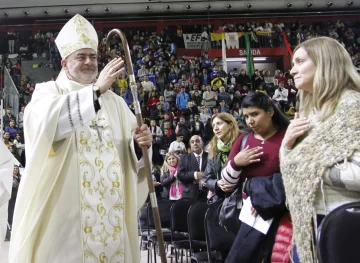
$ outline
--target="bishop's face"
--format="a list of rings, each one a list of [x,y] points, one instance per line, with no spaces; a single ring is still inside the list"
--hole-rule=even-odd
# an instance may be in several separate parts
[[[74,52],[68,56],[65,60],[62,60],[62,66],[65,70],[68,78],[79,83],[84,84],[89,84],[94,82],[98,73],[98,69],[97,58],[96,52],[92,49],[88,48],[84,48]]]

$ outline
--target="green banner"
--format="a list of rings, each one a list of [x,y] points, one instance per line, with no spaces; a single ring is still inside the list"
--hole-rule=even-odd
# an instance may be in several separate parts
[[[247,74],[250,78],[252,81],[252,77],[254,73],[254,68],[252,54],[251,50],[251,46],[249,34],[250,33],[246,32],[244,33],[245,41],[246,50],[247,58]],[[253,84],[252,82],[252,86],[253,88]]]

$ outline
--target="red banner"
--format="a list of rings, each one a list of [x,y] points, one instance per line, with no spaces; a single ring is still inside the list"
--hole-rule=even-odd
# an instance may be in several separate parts
[[[290,54],[291,58],[293,55],[293,53],[287,38],[287,36],[285,32],[282,32],[282,35],[286,46],[289,54]]]

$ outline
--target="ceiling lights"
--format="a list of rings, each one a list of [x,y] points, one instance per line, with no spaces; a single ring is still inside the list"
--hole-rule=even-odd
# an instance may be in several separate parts
[[[212,14],[215,12],[219,14],[238,12],[247,12],[251,14],[263,12],[266,7],[270,13],[276,10],[285,13],[292,10],[303,12],[314,10],[314,12],[322,9],[337,12],[343,12],[344,8],[348,12],[355,13],[358,1],[352,0],[302,0],[297,1],[293,0],[275,1],[270,5],[258,5],[262,1],[248,0],[235,2],[234,0],[218,1],[186,1],[182,2],[178,1],[142,0],[141,2],[137,1],[131,1],[135,3],[126,5],[115,3],[120,1],[107,1],[113,4],[99,4],[99,1],[94,1],[97,3],[92,4],[68,6],[69,5],[57,6],[45,6],[41,7],[31,6],[20,8],[3,7],[1,11],[0,17],[11,19],[31,18],[62,17],[64,18],[73,16],[76,12],[89,17],[89,15],[99,17],[106,15],[121,16],[127,13],[135,16],[140,14],[141,12],[146,15],[161,15],[161,13],[178,15],[184,13],[197,15],[202,13]],[[127,19],[125,15],[119,19]]]

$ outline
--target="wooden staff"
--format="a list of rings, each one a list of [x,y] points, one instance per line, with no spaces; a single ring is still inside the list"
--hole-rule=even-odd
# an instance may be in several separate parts
[[[115,34],[119,36],[121,40],[125,54],[125,61],[127,72],[129,76],[129,85],[131,89],[132,94],[134,103],[133,104],[135,112],[138,127],[142,127],[143,123],[140,104],[138,100],[138,96],[137,85],[135,79],[131,57],[129,48],[127,40],[124,33],[118,29],[113,29],[108,33],[107,37],[106,48],[107,52],[110,52],[110,44],[111,36]],[[166,259],[164,243],[159,212],[158,208],[156,195],[151,173],[151,168],[150,159],[148,154],[148,150],[146,146],[142,146],[141,148],[144,161],[145,169],[147,175],[147,179],[149,190],[150,199],[155,226],[161,261],[163,263],[167,263]]]

